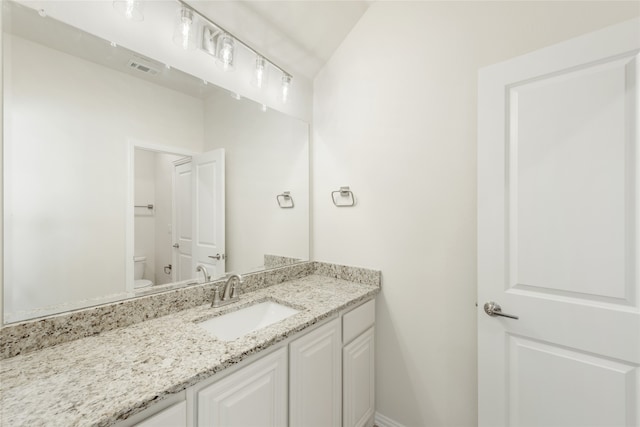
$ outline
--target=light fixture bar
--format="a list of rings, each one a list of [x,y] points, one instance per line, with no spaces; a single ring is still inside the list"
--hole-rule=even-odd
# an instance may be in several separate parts
[[[254,54],[262,57],[275,68],[282,72],[285,76],[286,75],[290,77],[293,75],[258,51],[250,45],[236,36],[231,32],[226,29],[213,21],[195,9],[183,0],[176,0],[180,5],[189,9],[195,14],[199,16],[200,18],[221,31],[230,35],[238,43]]]

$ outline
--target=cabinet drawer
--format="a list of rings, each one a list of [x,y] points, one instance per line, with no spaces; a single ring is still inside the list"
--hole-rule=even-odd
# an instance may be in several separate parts
[[[343,317],[343,343],[346,344],[355,338],[375,323],[375,299],[374,299],[366,303],[347,313]]]
[[[163,410],[138,424],[136,424],[136,427],[179,427],[183,426],[186,427],[187,423],[187,408],[186,401],[183,401]]]

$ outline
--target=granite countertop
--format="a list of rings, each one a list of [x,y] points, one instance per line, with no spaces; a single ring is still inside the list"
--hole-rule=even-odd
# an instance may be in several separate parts
[[[162,398],[185,389],[236,363],[344,309],[374,297],[379,291],[379,286],[358,283],[314,274],[240,295],[240,302],[215,309],[205,305],[133,325],[58,345],[0,361],[0,425],[15,426],[23,425],[98,426],[110,425],[150,406]],[[219,341],[194,323],[264,300],[271,300],[302,310],[296,314],[272,325],[229,342]]]

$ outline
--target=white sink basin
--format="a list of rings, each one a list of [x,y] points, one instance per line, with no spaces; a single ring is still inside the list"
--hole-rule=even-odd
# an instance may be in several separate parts
[[[217,338],[224,341],[231,341],[251,332],[261,329],[295,314],[300,311],[271,301],[266,301],[249,306],[196,324]]]

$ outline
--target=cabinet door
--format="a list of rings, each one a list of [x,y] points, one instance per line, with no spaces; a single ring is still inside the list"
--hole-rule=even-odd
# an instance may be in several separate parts
[[[352,427],[371,426],[373,422],[374,406],[374,326],[343,348],[343,427]]]
[[[137,424],[136,427],[186,427],[187,423],[187,406],[185,401],[183,401],[167,408],[156,414]]]
[[[341,423],[341,356],[340,319],[336,319],[294,341],[290,345],[290,409],[289,413],[291,426],[320,427],[339,427]]]
[[[197,398],[198,410],[198,426],[252,427],[285,427],[287,423],[287,348],[282,348],[198,392]]]

